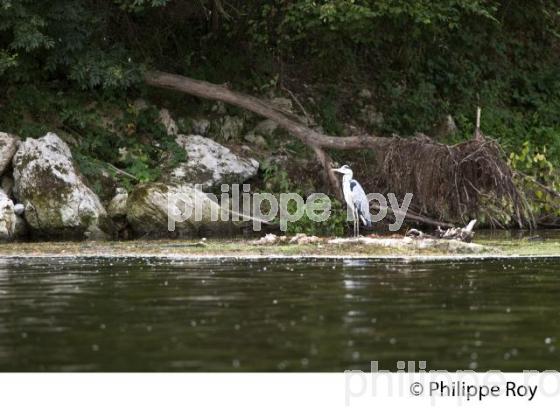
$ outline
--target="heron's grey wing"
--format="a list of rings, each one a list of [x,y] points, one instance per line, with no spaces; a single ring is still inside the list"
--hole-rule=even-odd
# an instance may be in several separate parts
[[[363,189],[359,182],[354,179],[350,181],[350,186],[352,194],[353,202],[355,206],[363,220],[365,226],[371,226],[371,216],[369,208],[369,202]]]

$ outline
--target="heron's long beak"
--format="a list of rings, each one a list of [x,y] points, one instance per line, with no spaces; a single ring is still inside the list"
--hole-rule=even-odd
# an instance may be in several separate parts
[[[340,173],[344,173],[339,169],[341,168],[332,168],[331,170],[334,172]]]

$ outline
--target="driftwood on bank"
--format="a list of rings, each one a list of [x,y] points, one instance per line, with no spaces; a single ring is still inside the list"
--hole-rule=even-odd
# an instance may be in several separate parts
[[[458,240],[458,241],[470,243],[474,237],[474,227],[477,221],[476,219],[470,221],[468,225],[463,228],[457,228],[453,227],[443,231],[439,225],[433,235],[428,235],[417,229],[409,229],[404,236],[414,238],[428,238],[437,239]]]
[[[369,175],[380,173],[386,190],[401,195],[410,191],[414,194],[413,205],[423,213],[435,216],[439,219],[459,221],[470,215],[476,214],[486,203],[507,203],[512,210],[515,222],[521,227],[533,225],[526,203],[514,184],[511,170],[505,161],[497,143],[484,137],[480,131],[480,110],[477,114],[477,127],[474,138],[467,142],[450,146],[438,143],[426,137],[409,139],[394,137],[389,138],[372,135],[358,135],[342,137],[326,135],[306,126],[292,113],[281,109],[256,97],[233,91],[227,87],[159,71],[148,71],[145,76],[145,82],[151,86],[177,91],[205,99],[216,100],[242,108],[272,120],[312,149],[324,170],[324,177],[332,192],[340,198],[340,187],[331,169],[332,161],[326,150],[345,150],[368,149],[375,151],[381,167],[369,169]],[[408,213],[406,219],[433,225],[452,226],[420,215]],[[489,223],[499,225],[499,221],[489,214]]]
[[[389,212],[393,213],[394,216],[400,215],[405,217],[407,220],[422,224],[431,226],[440,227],[453,228],[454,226],[453,224],[436,220],[416,213],[410,210],[410,209],[406,212],[402,212],[396,211],[390,207],[382,207],[376,204],[370,204],[370,209],[373,209],[377,211],[381,211],[385,209]]]

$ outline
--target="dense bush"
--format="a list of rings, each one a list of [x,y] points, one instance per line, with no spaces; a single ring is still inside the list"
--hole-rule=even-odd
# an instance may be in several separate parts
[[[156,67],[218,82],[232,81],[259,91],[282,84],[285,78],[296,78],[315,83],[337,84],[343,86],[370,84],[386,120],[380,131],[406,133],[429,130],[445,111],[460,117],[464,129],[471,127],[474,107],[479,103],[486,108],[484,119],[488,132],[505,141],[527,139],[527,129],[534,126],[550,128],[539,136],[529,135],[537,143],[557,144],[560,103],[560,78],[558,74],[560,5],[542,0],[519,2],[491,0],[370,0],[224,1],[116,0],[111,1],[77,0],[3,0],[0,4],[0,78],[3,84],[59,80],[66,86],[87,89],[126,89],[141,82],[142,69]]]

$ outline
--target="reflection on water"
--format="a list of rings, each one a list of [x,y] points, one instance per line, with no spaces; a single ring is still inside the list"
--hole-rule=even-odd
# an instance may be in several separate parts
[[[34,260],[0,259],[0,371],[212,371],[257,370],[314,371],[369,370],[369,361],[378,360],[381,368],[395,370],[397,360],[427,360],[429,369],[497,369],[515,371],[526,369],[560,369],[559,343],[560,333],[560,259],[441,262],[409,262],[350,260],[340,261],[167,261],[139,259],[98,259]]]

